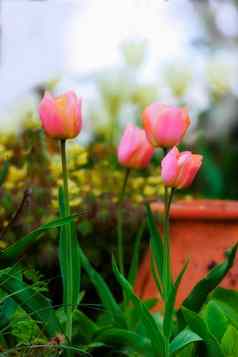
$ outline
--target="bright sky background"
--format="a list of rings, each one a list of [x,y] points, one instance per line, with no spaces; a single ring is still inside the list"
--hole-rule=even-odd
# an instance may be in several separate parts
[[[2,54],[0,72],[0,111],[8,108],[38,83],[62,75],[79,76],[103,69],[120,61],[119,47],[124,40],[137,38],[147,40],[150,51],[148,58],[148,67],[152,77],[154,68],[162,61],[186,55],[189,41],[202,29],[196,21],[191,3],[187,0],[63,0],[37,1],[15,0],[3,0],[1,17],[2,25]]]

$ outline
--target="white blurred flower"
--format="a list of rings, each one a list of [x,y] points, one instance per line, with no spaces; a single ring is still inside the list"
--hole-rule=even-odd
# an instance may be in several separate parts
[[[238,77],[238,68],[237,55],[238,57],[237,51],[223,51],[217,53],[209,59],[206,67],[206,71],[208,83],[212,91],[217,95],[223,95],[230,91],[233,92],[237,85]]]
[[[147,47],[147,41],[145,40],[140,39],[136,40],[129,40],[122,43],[121,47],[124,60],[128,65],[136,68],[144,63],[145,55]]]
[[[1,112],[0,117],[0,131],[5,132],[18,132],[22,127],[23,119],[24,121],[26,116],[29,112],[29,114],[36,113],[37,117],[36,107],[37,109],[38,100],[37,96],[31,93],[26,93],[25,95],[19,98],[16,98],[12,105],[9,104],[5,106]]]

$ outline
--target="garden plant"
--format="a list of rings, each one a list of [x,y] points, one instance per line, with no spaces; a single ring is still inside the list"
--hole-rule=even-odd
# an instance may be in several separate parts
[[[62,168],[62,180],[58,190],[58,201],[59,217],[41,225],[0,252],[0,356],[55,356],[64,355],[70,357],[80,355],[107,356],[184,357],[201,356],[214,357],[238,357],[238,295],[236,291],[224,289],[217,287],[234,263],[237,249],[237,244],[228,251],[224,260],[211,269],[206,277],[196,285],[179,308],[175,309],[176,295],[189,263],[189,257],[178,277],[173,277],[171,271],[170,238],[169,234],[170,208],[174,193],[191,185],[202,164],[203,156],[187,151],[180,152],[178,148],[190,124],[190,119],[186,108],[172,107],[155,101],[142,112],[142,130],[130,122],[126,127],[117,150],[118,161],[125,170],[117,200],[117,237],[117,248],[115,252],[111,252],[112,270],[121,293],[120,300],[113,292],[110,285],[95,268],[93,264],[84,252],[84,242],[78,239],[77,228],[82,212],[72,210],[69,189],[69,175],[66,146],[68,140],[78,136],[82,127],[81,101],[72,90],[55,98],[48,91],[41,101],[38,110],[43,130],[47,137],[59,142]],[[164,211],[160,226],[154,216],[149,203],[144,204],[145,222],[142,218],[138,227],[129,269],[125,265],[124,220],[127,214],[124,203],[128,190],[132,170],[142,170],[148,167],[156,150],[162,150],[163,154],[160,167],[161,179],[164,189]],[[62,297],[58,306],[53,304],[43,279],[28,281],[22,262],[22,258],[28,249],[51,230],[58,230],[58,255],[62,284]],[[148,228],[151,251],[151,270],[160,295],[160,300],[154,299],[144,301],[137,297],[134,291],[140,256],[140,245],[145,226]],[[101,302],[90,307],[98,310],[95,318],[87,314],[83,308],[87,303],[87,292],[82,287],[82,277],[87,275]],[[3,167],[0,179],[1,185],[6,178],[5,167]],[[153,312],[153,307],[159,304],[160,312]],[[24,332],[24,338],[19,338],[19,330]]]

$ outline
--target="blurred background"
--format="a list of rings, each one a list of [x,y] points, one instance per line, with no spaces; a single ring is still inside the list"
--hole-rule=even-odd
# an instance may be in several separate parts
[[[192,125],[185,139],[185,146],[205,156],[202,170],[192,190],[182,194],[189,199],[194,197],[238,199],[238,0],[232,0],[34,0],[1,0],[0,124],[0,161],[5,170],[2,176],[0,218],[1,229],[0,248],[15,240],[19,236],[57,213],[57,184],[61,182],[58,149],[55,143],[48,140],[41,133],[37,111],[37,105],[45,90],[51,90],[55,95],[73,88],[83,99],[83,130],[78,139],[69,145],[70,191],[74,210],[83,209],[79,227],[79,235],[83,240],[90,258],[107,274],[111,269],[109,255],[115,244],[115,206],[124,172],[118,165],[115,153],[117,144],[125,125],[130,121],[140,125],[140,115],[143,109],[155,99],[165,103],[187,106],[192,119]],[[130,228],[127,232],[129,240],[134,235],[142,214],[139,204],[144,200],[157,200],[163,196],[159,174],[159,151],[148,170],[133,173],[129,182],[126,223]],[[56,261],[55,237],[54,233],[42,246],[33,248],[38,251],[36,257],[32,255],[34,263],[46,267]]]
[[[187,105],[192,118],[192,126],[186,139],[188,143],[207,154],[201,183],[200,192],[210,197],[237,198],[238,192],[236,163],[238,122],[237,117],[238,71],[237,55],[238,23],[238,1],[232,0],[120,0],[50,0],[46,1],[2,0],[1,7],[0,128],[1,132],[20,132],[27,116],[37,119],[36,107],[40,96],[45,89],[50,89],[56,94],[73,87],[84,100],[84,129],[78,140],[83,147],[89,146],[92,142],[108,140],[111,144],[116,144],[123,128],[128,121],[140,121],[140,113],[147,104],[154,100],[160,100],[169,104]]]

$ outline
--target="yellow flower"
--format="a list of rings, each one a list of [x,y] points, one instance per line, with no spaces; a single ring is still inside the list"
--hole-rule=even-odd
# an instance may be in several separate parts
[[[144,199],[142,195],[138,194],[136,194],[132,196],[133,201],[137,203],[139,203],[143,202]]]
[[[144,178],[140,177],[136,178],[135,178],[131,180],[131,184],[134,189],[138,189],[143,186],[144,182]]]
[[[144,189],[144,195],[149,196],[153,196],[157,194],[157,188],[155,187],[150,186],[146,186]]]
[[[149,176],[147,180],[148,184],[157,185],[162,183],[161,177],[159,176]]]
[[[1,240],[0,241],[0,248],[1,250],[6,248],[7,246],[6,242],[5,242]]]
[[[72,207],[76,207],[80,205],[82,202],[82,198],[78,196],[78,197],[71,199],[70,204]]]
[[[3,187],[8,190],[11,190],[15,188],[19,188],[23,186],[27,173],[27,169],[25,164],[22,168],[19,168],[15,166],[10,166],[9,168],[8,175],[5,182],[4,181]]]

